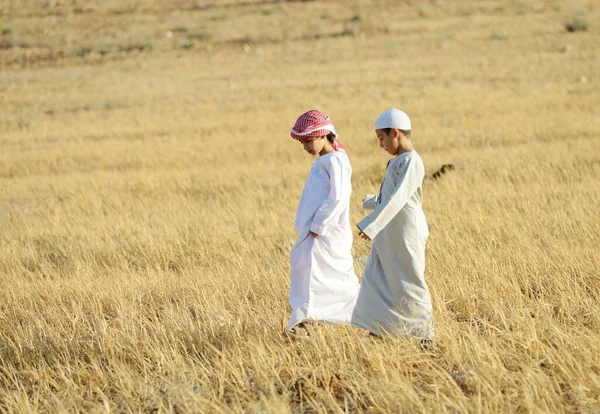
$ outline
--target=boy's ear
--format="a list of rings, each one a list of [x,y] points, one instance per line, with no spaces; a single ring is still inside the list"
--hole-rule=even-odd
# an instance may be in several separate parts
[[[393,136],[393,138],[399,139],[401,138],[401,134],[400,130],[396,128],[392,128]]]

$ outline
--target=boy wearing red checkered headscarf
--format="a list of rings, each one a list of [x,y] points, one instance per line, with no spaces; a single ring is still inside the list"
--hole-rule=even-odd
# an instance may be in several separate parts
[[[291,330],[311,321],[335,324],[349,323],[359,290],[359,283],[354,271],[351,249],[353,240],[349,217],[349,206],[351,191],[351,166],[345,150],[338,137],[331,119],[320,111],[312,110],[300,116],[290,132],[291,136],[302,144],[305,151],[312,155],[319,155],[312,167],[303,190],[296,216],[295,227],[299,237],[290,253],[291,275],[290,301],[292,312],[287,328]]]

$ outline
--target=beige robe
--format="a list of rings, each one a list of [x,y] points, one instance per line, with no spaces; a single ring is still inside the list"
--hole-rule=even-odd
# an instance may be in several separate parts
[[[431,339],[434,335],[431,300],[427,284],[424,277],[425,265],[425,248],[429,233],[425,216],[422,207],[422,184],[425,172],[423,163],[419,155],[414,151],[409,151],[399,155],[389,162],[379,196],[375,201],[376,207],[374,211],[357,225],[373,241],[372,248],[365,267],[358,299],[352,317],[352,324],[368,330],[377,335],[387,333],[401,336]]]

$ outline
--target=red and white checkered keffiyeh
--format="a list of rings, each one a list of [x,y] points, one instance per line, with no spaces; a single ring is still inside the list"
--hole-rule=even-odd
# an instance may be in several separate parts
[[[335,151],[346,152],[342,144],[339,140],[333,124],[331,120],[328,116],[317,110],[310,110],[301,115],[297,120],[293,128],[291,128],[290,133],[291,137],[300,141],[309,141],[332,133],[335,138],[332,144]]]

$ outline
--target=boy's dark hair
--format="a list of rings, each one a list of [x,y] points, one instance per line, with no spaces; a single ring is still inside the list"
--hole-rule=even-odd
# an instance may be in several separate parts
[[[332,145],[335,139],[335,135],[332,133],[330,133],[326,136],[328,141],[329,141]]]
[[[411,130],[406,130],[398,129],[406,138],[410,139],[411,137]],[[393,128],[384,128],[383,130],[388,136],[392,129]]]

